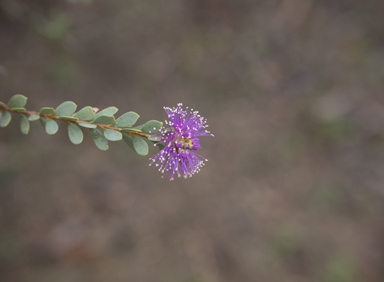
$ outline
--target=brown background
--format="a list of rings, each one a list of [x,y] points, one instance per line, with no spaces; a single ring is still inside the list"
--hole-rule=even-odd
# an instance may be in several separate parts
[[[148,167],[148,157],[139,157],[122,142],[110,142],[110,150],[104,153],[95,147],[89,132],[85,131],[85,142],[76,146],[70,143],[64,123],[55,136],[48,136],[37,121],[33,123],[28,136],[21,135],[16,115],[8,128],[0,129],[0,281],[30,281],[43,282],[162,281],[166,282],[285,281],[343,282],[384,280],[384,99],[384,38],[383,1],[362,0],[258,0],[158,0],[60,1],[0,0],[0,100],[5,102],[14,94],[21,93],[29,98],[28,109],[37,110],[45,106],[55,107],[65,100],[72,100],[81,107],[89,105],[101,108],[117,106],[120,114],[132,110],[141,114],[139,124],[151,119],[165,120],[164,106],[174,106],[180,102],[199,111],[207,119],[215,138],[203,137],[200,151],[209,161],[201,172],[189,179],[164,180],[154,167]],[[150,156],[158,152],[151,146]]]

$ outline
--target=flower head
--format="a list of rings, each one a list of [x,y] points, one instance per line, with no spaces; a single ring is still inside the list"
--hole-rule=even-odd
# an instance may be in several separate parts
[[[197,111],[182,109],[182,105],[181,103],[177,105],[177,107],[172,109],[167,107],[164,107],[169,119],[165,121],[166,126],[154,133],[161,135],[161,140],[157,144],[161,144],[165,147],[158,153],[150,158],[151,162],[150,165],[154,163],[158,166],[160,166],[159,170],[164,174],[169,171],[170,176],[170,180],[173,180],[175,174],[186,178],[199,171],[204,164],[203,160],[207,161],[207,160],[195,152],[200,148],[199,137],[202,136],[214,136],[208,131],[204,129],[209,126],[205,124],[207,120],[200,116]]]

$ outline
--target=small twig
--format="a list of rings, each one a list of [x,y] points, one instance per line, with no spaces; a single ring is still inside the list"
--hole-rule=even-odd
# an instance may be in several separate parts
[[[19,110],[16,108],[10,108],[5,106],[1,108],[1,110],[11,112],[28,115],[28,116],[33,115],[38,115],[38,116],[56,120],[59,120],[76,124],[83,123],[88,124],[92,124],[102,129],[108,129],[121,132],[127,133],[131,135],[136,135],[147,138],[151,136],[153,136],[154,137],[158,135],[152,135],[130,130],[124,130],[123,128],[115,127],[110,125],[94,123],[91,121],[86,121],[78,119],[76,120],[61,118],[58,116],[50,114],[43,114],[35,111]]]

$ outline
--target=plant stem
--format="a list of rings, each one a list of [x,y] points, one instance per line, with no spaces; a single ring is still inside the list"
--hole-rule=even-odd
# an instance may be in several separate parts
[[[147,138],[151,136],[158,136],[156,135],[152,135],[134,131],[126,130],[121,129],[123,128],[116,127],[109,125],[94,123],[90,121],[79,120],[76,120],[61,118],[57,116],[50,114],[42,114],[38,112],[34,111],[20,110],[10,108],[6,106],[0,107],[2,111],[14,112],[20,114],[29,115],[27,116],[33,115],[37,115],[41,117],[50,118],[50,119],[59,120],[76,124],[80,123],[91,124],[95,125],[100,128],[103,129],[108,129],[121,132],[127,133],[131,135],[136,135]]]

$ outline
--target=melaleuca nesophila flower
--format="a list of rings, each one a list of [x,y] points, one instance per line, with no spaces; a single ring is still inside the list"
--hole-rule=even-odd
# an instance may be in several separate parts
[[[214,136],[208,131],[204,129],[208,127],[205,119],[199,115],[197,111],[189,110],[186,108],[185,112],[182,108],[182,104],[178,104],[177,107],[172,109],[167,107],[163,107],[168,116],[168,121],[165,121],[166,126],[161,128],[160,131],[152,132],[159,134],[161,139],[157,144],[163,144],[164,148],[150,159],[152,161],[150,165],[154,163],[158,166],[160,166],[159,170],[164,174],[169,171],[170,176],[170,180],[173,180],[175,174],[186,177],[192,176],[192,174],[197,173],[207,160],[195,152],[200,148],[199,137],[202,136]]]

